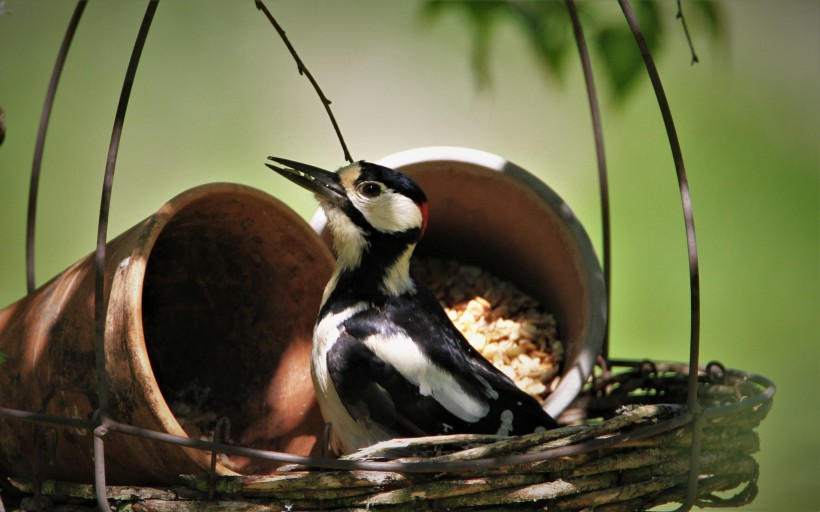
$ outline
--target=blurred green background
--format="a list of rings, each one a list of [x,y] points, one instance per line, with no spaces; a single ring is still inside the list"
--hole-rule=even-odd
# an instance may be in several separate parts
[[[774,409],[761,428],[760,495],[746,511],[820,510],[820,445],[818,317],[820,313],[820,150],[820,1],[730,0],[721,2],[724,35],[714,41],[694,17],[688,21],[701,62],[693,67],[683,33],[671,18],[657,62],[676,120],[692,187],[700,252],[703,308],[702,361],[713,360],[770,377],[778,386]],[[493,33],[487,65],[489,85],[478,88],[470,65],[471,33],[458,16],[442,15],[434,22],[422,21],[420,1],[269,1],[269,6],[330,98],[354,158],[374,160],[401,150],[428,145],[464,145],[504,156],[539,176],[570,203],[600,249],[600,225],[594,148],[581,72],[573,47],[561,81],[539,69],[530,46],[514,24],[499,23]],[[333,168],[343,163],[342,153],[321,105],[266,19],[250,2],[161,1],[141,62],[128,109],[115,178],[109,236],[121,233],[186,188],[211,181],[235,181],[270,191],[308,219],[316,207],[312,198],[261,165],[271,154]],[[617,101],[601,77],[601,61],[593,55],[601,92],[612,198],[614,283],[611,331],[613,357],[686,361],[688,356],[688,276],[682,218],[673,165],[655,100],[645,76],[640,76],[626,100]],[[79,27],[58,91],[44,156],[37,230],[37,283],[41,284],[94,249],[102,177],[117,101],[145,1],[90,1]],[[24,250],[28,184],[37,127],[52,66],[75,3],[64,0],[6,0],[0,22],[0,105],[6,112],[7,136],[0,148],[0,308],[25,295]],[[618,17],[617,3],[602,6]]]

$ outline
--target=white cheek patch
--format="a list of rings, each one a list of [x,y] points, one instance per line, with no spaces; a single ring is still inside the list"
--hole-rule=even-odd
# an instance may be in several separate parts
[[[406,196],[387,190],[375,198],[369,199],[363,198],[356,194],[351,194],[351,200],[362,213],[369,224],[379,231],[388,233],[395,232],[401,232],[411,229],[422,227],[423,219],[419,206],[411,199]]]
[[[431,396],[452,414],[466,422],[476,422],[485,416],[489,411],[489,404],[474,399],[465,392],[451,374],[431,363],[421,352],[417,345],[413,341],[403,334],[395,334],[387,336],[372,335],[362,342],[380,358],[391,365],[406,379],[413,384],[419,387],[419,393],[424,396]]]
[[[339,209],[331,205],[322,204],[328,221],[328,226],[333,234],[334,244],[337,255],[337,266],[340,268],[355,268],[360,264],[363,250],[367,247],[368,243],[360,228],[354,223]]]

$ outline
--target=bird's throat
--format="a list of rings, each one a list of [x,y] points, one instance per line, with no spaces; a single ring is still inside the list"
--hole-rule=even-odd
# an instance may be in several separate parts
[[[373,303],[380,303],[388,298],[415,292],[415,284],[410,275],[410,261],[416,244],[400,238],[374,232],[367,233],[340,210],[334,207],[325,207],[329,228],[333,236],[335,253],[337,258],[335,271],[326,288],[323,303],[330,301],[342,304],[364,300]]]
[[[384,271],[381,280],[381,287],[385,294],[392,296],[398,296],[407,293],[411,293],[415,292],[415,284],[410,275],[410,261],[416,244],[410,244],[405,250],[395,261],[392,265],[388,266]]]
[[[369,248],[369,242],[359,226],[354,223],[339,209],[324,202],[322,205],[328,220],[328,226],[333,237],[337,262],[336,273],[343,272],[349,269],[354,269],[361,266],[363,253]]]

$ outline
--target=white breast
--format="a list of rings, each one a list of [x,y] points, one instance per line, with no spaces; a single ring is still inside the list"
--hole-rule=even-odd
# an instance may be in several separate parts
[[[326,422],[332,424],[331,441],[333,450],[342,453],[350,453],[390,437],[387,433],[379,429],[377,425],[370,423],[358,422],[351,417],[340,399],[328,372],[327,363],[327,354],[337,340],[340,334],[339,326],[346,320],[368,306],[364,301],[340,312],[328,315],[319,322],[314,331],[311,364],[311,373],[320,409]]]
[[[489,404],[485,401],[476,399],[469,395],[450,373],[434,364],[425,357],[416,343],[403,333],[393,333],[388,335],[377,334],[361,340],[377,357],[391,365],[406,379],[417,387],[421,396],[431,396],[453,415],[467,422],[477,422],[489,413]],[[345,454],[393,437],[374,422],[358,421],[351,417],[338,395],[327,368],[327,355],[340,336],[342,323],[357,313],[368,307],[368,303],[362,302],[340,312],[326,316],[317,324],[314,334],[311,370],[318,401],[325,421],[333,425],[332,434],[333,448]],[[497,398],[497,394],[485,381],[489,397]],[[502,424],[500,431],[508,431],[511,426]]]

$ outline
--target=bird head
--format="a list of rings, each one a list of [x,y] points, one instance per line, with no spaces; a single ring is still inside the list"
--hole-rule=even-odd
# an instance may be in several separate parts
[[[389,266],[391,261],[405,255],[408,260],[413,248],[425,231],[427,223],[427,198],[417,183],[407,175],[386,167],[363,161],[353,163],[333,172],[309,165],[275,157],[268,158],[277,164],[266,163],[268,167],[295,183],[310,191],[314,192],[327,217],[337,254],[337,264],[343,268],[354,268],[360,266],[364,254],[374,254],[380,263]]]

